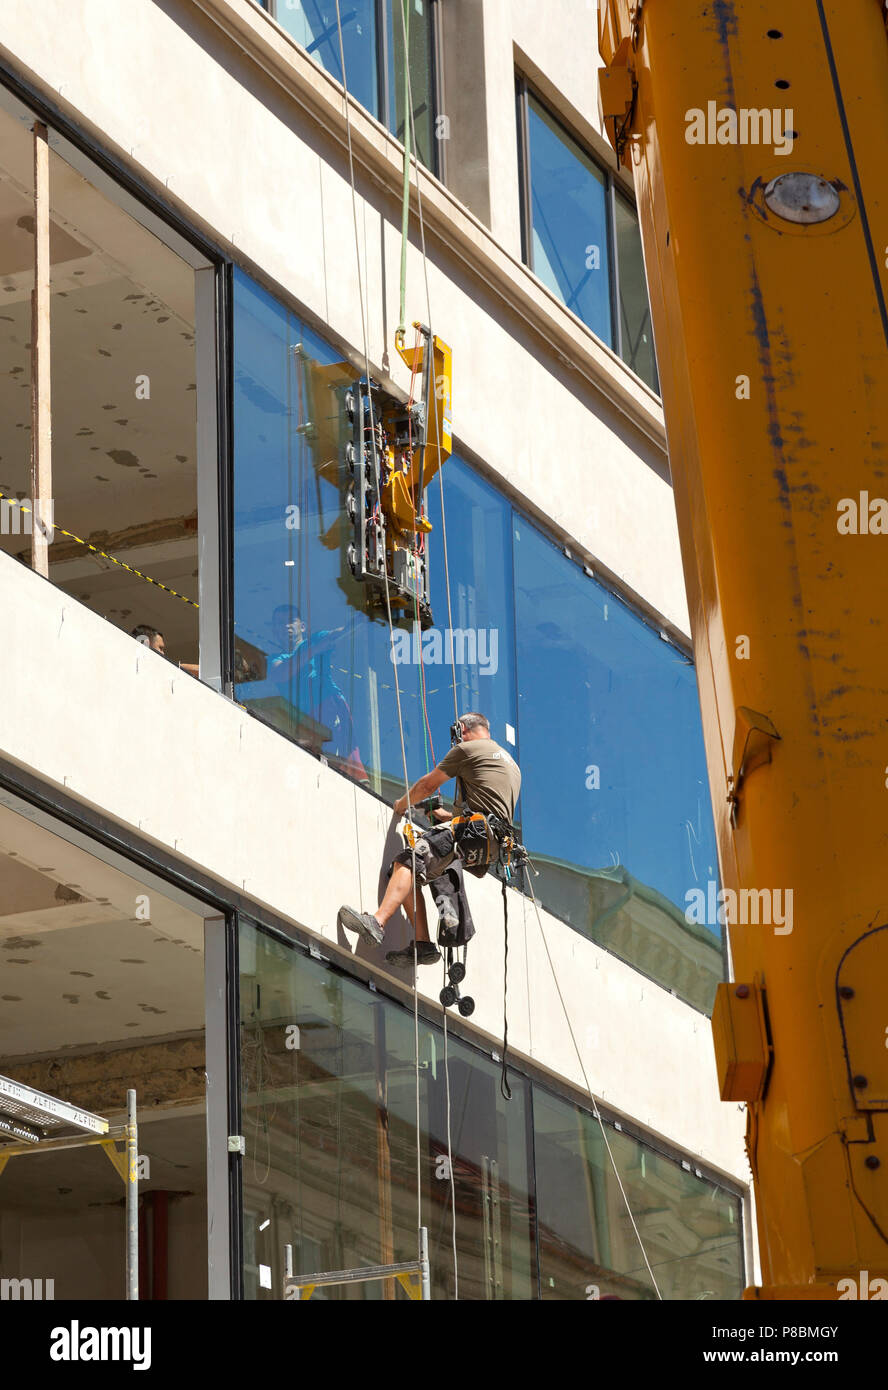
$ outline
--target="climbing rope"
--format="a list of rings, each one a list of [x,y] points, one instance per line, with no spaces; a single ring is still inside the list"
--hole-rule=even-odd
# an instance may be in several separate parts
[[[415,180],[426,305],[426,313],[429,335],[427,351],[431,352],[434,339],[420,176],[418,159],[414,153]],[[453,620],[441,454],[440,430],[436,430],[437,469],[441,510],[443,552],[449,629],[453,631]],[[405,114],[405,133],[409,128],[414,152],[417,148],[408,45],[408,26],[405,20],[406,0],[401,9],[407,107]],[[411,155],[409,145],[405,140],[405,159],[404,202],[402,210],[402,244],[401,248],[402,286],[405,282],[409,205],[409,168]],[[454,720],[458,720],[459,715],[455,656],[451,642],[450,650],[454,712]],[[401,322],[404,317],[402,288]],[[433,388],[437,385],[432,381]]]
[[[370,371],[369,351],[357,210],[357,201],[349,103],[340,4],[340,0],[335,0],[344,98],[348,158],[364,358],[370,426],[371,449],[376,495],[380,496],[380,476]],[[414,1015],[417,1217],[417,1252],[421,1259],[420,1234],[422,1223],[422,1174],[421,1151],[418,1009],[417,977],[418,967],[415,930],[414,926],[414,978],[413,991]],[[411,812],[410,793],[402,709],[397,663],[393,662],[397,714],[408,818]],[[388,573],[383,567],[385,602],[391,650],[395,646]],[[416,919],[417,898],[415,848],[411,845],[414,923]]]
[[[455,1180],[451,1156],[450,1087],[447,1047],[447,1008],[442,1004],[444,1035],[444,1056],[447,1097],[447,1133],[452,1223],[455,1300],[458,1296],[458,1269]],[[423,211],[418,159],[414,153],[415,176],[426,304],[427,325],[429,332],[425,351],[432,354],[432,365],[429,375],[433,392],[437,388],[433,377],[433,331]],[[405,136],[411,135],[414,152],[417,147],[409,61],[407,0],[402,0],[401,11],[406,100],[405,121]],[[437,468],[441,507],[443,553],[449,630],[453,630],[452,608],[441,456],[441,430],[436,428]],[[405,138],[404,185],[404,200],[402,210],[401,283],[401,323],[403,327],[407,242],[409,215],[409,179],[410,149],[409,140]],[[455,655],[450,644],[454,722],[459,720]]]
[[[410,99],[410,83],[408,42],[409,30],[409,11],[406,0],[402,0],[401,9],[402,31],[404,35],[404,66],[405,76],[404,99],[405,103],[403,184],[402,205],[402,235],[400,269],[399,323],[396,335],[396,342],[403,343],[406,327],[405,319],[407,244],[409,220],[409,193],[410,155],[412,103]]]

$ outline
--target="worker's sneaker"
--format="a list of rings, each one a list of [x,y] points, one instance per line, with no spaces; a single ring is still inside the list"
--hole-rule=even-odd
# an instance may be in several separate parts
[[[344,928],[358,933],[362,939],[377,946],[382,942],[384,935],[383,929],[372,914],[359,912],[347,906],[343,906],[338,912],[338,924]]]
[[[416,949],[416,960],[418,965],[433,964],[441,959],[441,953],[431,941],[418,941],[410,943],[400,950],[391,951],[386,953],[386,960],[392,964],[408,966],[413,964],[414,958],[414,944]]]

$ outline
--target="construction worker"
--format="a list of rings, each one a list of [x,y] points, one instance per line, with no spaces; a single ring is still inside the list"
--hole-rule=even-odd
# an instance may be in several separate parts
[[[146,624],[141,624],[132,630],[130,635],[140,643],[163,657],[167,656],[164,636],[160,631]],[[199,678],[199,664],[179,662],[178,667],[195,678]]]
[[[418,964],[432,964],[442,957],[429,936],[427,917],[421,889],[446,873],[458,854],[452,814],[440,807],[431,814],[440,824],[419,836],[413,849],[406,849],[393,860],[387,890],[375,913],[362,913],[343,905],[338,914],[339,924],[376,946],[382,943],[389,918],[402,906],[413,927],[415,939],[401,951],[387,953],[386,959],[396,964],[409,964],[414,960],[414,947]],[[394,805],[395,815],[403,815],[409,806],[417,807],[453,776],[457,779],[457,805],[511,824],[520,789],[521,773],[511,755],[490,737],[489,723],[485,715],[471,711],[458,719],[458,739],[437,767],[418,780]],[[412,870],[415,861],[416,881]]]

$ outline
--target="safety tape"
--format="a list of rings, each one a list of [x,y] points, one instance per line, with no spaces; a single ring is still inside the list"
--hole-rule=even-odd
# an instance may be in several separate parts
[[[199,608],[198,603],[172,589],[161,582],[147,575],[70,532],[63,527],[54,525],[52,529],[84,546],[89,550],[139,578],[194,607]],[[20,507],[22,511],[34,515],[33,511],[18,499],[9,497],[0,491],[0,499]]]

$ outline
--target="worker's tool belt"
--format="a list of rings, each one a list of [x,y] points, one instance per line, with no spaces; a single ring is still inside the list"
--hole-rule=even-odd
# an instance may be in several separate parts
[[[501,844],[510,827],[498,817],[473,811],[465,805],[460,814],[452,820],[451,825],[457,854],[467,868],[474,870],[485,869],[498,858]]]

